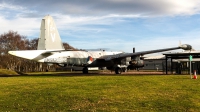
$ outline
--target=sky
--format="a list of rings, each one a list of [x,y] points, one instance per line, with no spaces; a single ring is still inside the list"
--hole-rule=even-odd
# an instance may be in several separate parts
[[[9,31],[9,30],[16,31],[20,34],[25,36],[29,39],[39,38],[41,19],[46,15],[50,15],[53,17],[63,42],[67,42],[73,47],[81,49],[97,49],[101,48],[116,51],[132,52],[132,48],[135,47],[136,51],[142,51],[165,48],[174,47],[178,46],[181,40],[182,44],[191,44],[195,50],[200,50],[200,0],[39,0],[41,1],[33,0],[0,0],[0,35]]]

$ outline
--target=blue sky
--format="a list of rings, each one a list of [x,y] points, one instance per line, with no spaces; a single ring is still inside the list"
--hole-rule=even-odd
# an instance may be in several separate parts
[[[199,50],[200,48],[200,2],[199,0],[71,0],[42,0],[38,1],[32,0],[0,0],[0,34],[7,32],[10,30],[16,31],[20,34],[26,36],[30,39],[34,38],[38,38],[40,31],[40,24],[41,20],[45,15],[49,15],[53,16],[63,42],[67,42],[72,46],[76,48],[88,49],[105,48],[112,50],[131,52],[133,47],[135,47],[137,51],[141,51],[172,47],[178,46],[180,41],[183,43],[191,44],[195,50]]]

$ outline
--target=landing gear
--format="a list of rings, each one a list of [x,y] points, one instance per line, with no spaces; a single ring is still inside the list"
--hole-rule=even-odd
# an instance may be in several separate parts
[[[123,72],[127,72],[127,68],[121,68]]]
[[[122,73],[122,69],[120,67],[116,67],[118,68],[115,68],[115,73],[117,74],[121,74]]]
[[[88,74],[88,68],[86,67],[84,67],[82,71],[84,74]]]

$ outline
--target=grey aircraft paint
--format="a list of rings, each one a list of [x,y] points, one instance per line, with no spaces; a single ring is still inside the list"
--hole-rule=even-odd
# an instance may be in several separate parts
[[[40,35],[38,43],[38,48],[36,49],[41,50],[49,50],[62,49],[64,50],[63,44],[62,44],[60,36],[57,29],[54,21],[52,17],[50,16],[46,16],[42,19],[41,24],[40,31]]]

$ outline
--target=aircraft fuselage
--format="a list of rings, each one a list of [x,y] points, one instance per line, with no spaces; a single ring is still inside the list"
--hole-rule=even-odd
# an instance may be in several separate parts
[[[110,61],[100,60],[95,60],[103,56],[106,56],[118,54],[123,53],[121,52],[115,52],[99,51],[66,51],[64,52],[59,52],[59,53],[57,52],[53,54],[52,55],[47,57],[40,60],[39,61],[39,62],[52,63],[58,63],[65,64],[69,65],[82,66],[86,65],[91,67],[95,67],[99,66],[103,67],[108,66],[114,64]]]

